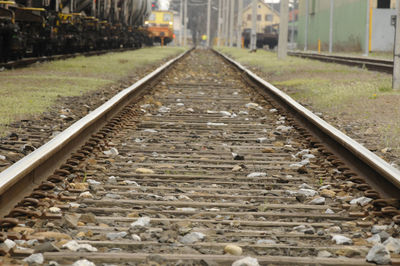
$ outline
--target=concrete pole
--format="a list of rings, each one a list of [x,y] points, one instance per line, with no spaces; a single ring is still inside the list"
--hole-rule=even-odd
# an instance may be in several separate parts
[[[208,0],[207,13],[207,47],[210,47],[210,29],[211,13],[211,0]]]
[[[292,45],[293,47],[294,45],[294,39],[295,23],[295,17],[294,10],[296,9],[294,9],[296,2],[296,0],[294,0],[292,3],[291,14],[292,12],[291,28],[290,41]]]
[[[183,24],[183,1],[185,0],[180,0],[180,22],[179,20],[180,26],[179,43],[180,46],[183,46],[183,30],[184,32],[183,27],[184,29]]]
[[[184,46],[188,45],[187,44],[187,26],[188,20],[187,9],[188,11],[187,5],[187,1],[189,0],[183,0],[185,1],[184,4],[184,38],[183,36],[184,40],[183,39],[184,43]]]
[[[234,29],[234,16],[235,4],[235,0],[230,0],[230,14],[229,29],[230,27],[229,34],[229,47],[233,47]]]
[[[329,37],[329,53],[332,53],[333,47],[333,22],[334,6],[334,0],[331,0],[330,3],[330,20]]]
[[[96,1],[94,0],[92,0],[92,10],[91,14],[94,18],[96,15]],[[58,11],[58,8],[55,9]],[[58,0],[55,2],[57,3],[58,1]]]
[[[370,21],[369,14],[370,4],[370,0],[366,0],[367,5],[366,12],[366,17],[365,40],[364,54],[362,55],[367,56],[369,55],[369,19]]]
[[[280,3],[280,23],[279,30],[278,51],[278,58],[281,59],[285,59],[287,55],[287,50],[288,30],[288,15],[289,5],[288,0],[281,0]]]
[[[394,55],[394,59],[393,57],[394,63],[393,72],[392,85],[394,90],[400,90],[400,6],[399,1],[397,1],[396,6],[396,15],[397,13],[396,21],[395,36]]]
[[[250,44],[250,50],[252,51],[256,51],[257,33],[257,8],[258,2],[257,0],[253,0],[252,5],[252,17],[251,15],[252,21],[251,37]]]
[[[229,29],[229,4],[231,0],[226,0],[225,13],[225,18],[223,22],[225,25],[224,44],[226,46],[228,46]]]
[[[236,43],[237,48],[241,48],[242,42],[242,20],[243,4],[243,0],[238,0],[238,11],[237,28],[237,45]]]
[[[305,22],[305,32],[304,47],[304,51],[307,51],[308,49],[308,35],[309,19],[309,0],[306,0],[306,5]]]
[[[221,44],[221,24],[222,8],[222,0],[218,0],[218,18],[217,33],[217,37],[218,43],[217,41],[217,46],[220,46]]]

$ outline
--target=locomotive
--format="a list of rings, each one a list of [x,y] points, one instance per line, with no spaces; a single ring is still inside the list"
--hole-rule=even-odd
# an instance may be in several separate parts
[[[150,46],[151,40],[146,29],[142,27],[146,18],[150,15],[151,9],[150,0],[5,0],[0,0],[0,61],[4,62],[32,56],[45,56],[55,54],[71,53],[120,48],[137,48],[145,44]]]
[[[153,42],[159,43],[163,46],[169,43],[174,39],[173,26],[173,22],[174,17],[173,12],[167,11],[163,11],[159,10],[157,11],[153,11],[150,16],[145,22],[145,27],[149,32]]]

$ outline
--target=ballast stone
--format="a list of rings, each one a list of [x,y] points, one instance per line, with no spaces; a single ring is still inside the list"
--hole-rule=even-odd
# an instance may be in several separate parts
[[[259,266],[258,260],[255,258],[250,257],[247,257],[240,259],[233,262],[232,266]]]
[[[392,261],[391,260],[390,254],[388,250],[384,245],[380,244],[376,244],[370,249],[366,257],[366,260],[369,262],[373,262],[380,265],[383,264],[388,264]]]

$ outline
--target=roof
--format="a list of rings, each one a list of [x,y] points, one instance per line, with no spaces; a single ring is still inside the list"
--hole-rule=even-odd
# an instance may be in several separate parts
[[[269,4],[263,2],[259,0],[258,1],[258,3],[263,5],[272,11],[277,15],[280,16],[280,13],[276,10]],[[249,9],[251,8],[252,4],[251,2],[250,4],[246,6],[243,10],[243,13]]]

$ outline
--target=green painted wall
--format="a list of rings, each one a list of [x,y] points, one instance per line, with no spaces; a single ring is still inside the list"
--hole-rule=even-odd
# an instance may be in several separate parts
[[[333,51],[360,51],[364,49],[365,41],[365,37],[367,0],[335,0],[335,4],[333,24]],[[330,0],[309,0],[309,16],[308,39],[308,49],[313,50],[317,50],[318,40],[319,38],[321,41],[321,51],[328,51],[329,40]],[[300,0],[299,5],[298,49],[304,49],[305,33],[306,0]]]

